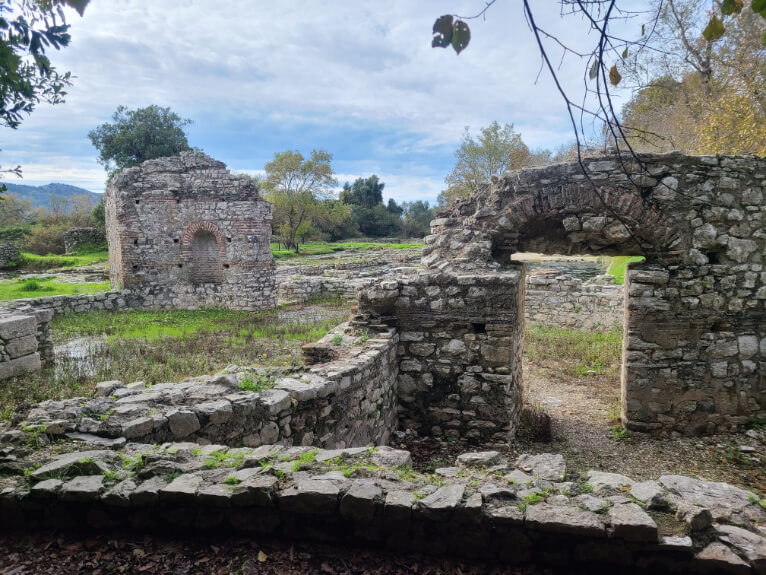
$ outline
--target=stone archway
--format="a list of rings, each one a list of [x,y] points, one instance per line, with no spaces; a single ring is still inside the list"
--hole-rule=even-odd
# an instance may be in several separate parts
[[[766,417],[766,236],[763,231],[766,220],[766,158],[690,157],[674,153],[633,157],[606,156],[585,161],[590,183],[576,163],[506,173],[469,199],[457,201],[432,222],[418,277],[360,294],[360,312],[382,317],[400,329],[400,406],[408,425],[426,421],[425,428],[451,429],[468,439],[497,439],[514,431],[519,411],[524,284],[521,270],[510,261],[512,253],[533,249],[546,252],[645,255],[646,261],[630,268],[626,276],[622,384],[622,417],[625,427],[639,431],[690,434],[726,430],[746,422],[748,417]]]

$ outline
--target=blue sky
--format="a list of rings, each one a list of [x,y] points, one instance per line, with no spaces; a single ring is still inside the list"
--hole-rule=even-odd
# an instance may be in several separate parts
[[[518,0],[499,0],[482,20],[471,21],[472,43],[462,54],[430,47],[431,27],[435,18],[446,12],[469,15],[484,7],[483,0],[296,1],[232,0],[217,3],[199,0],[92,0],[83,18],[68,13],[73,43],[67,48],[50,56],[59,70],[70,70],[76,78],[64,105],[41,105],[16,130],[2,129],[0,165],[22,165],[27,185],[62,182],[103,191],[105,174],[87,137],[88,131],[108,119],[120,103],[132,108],[154,104],[168,107],[195,122],[188,129],[189,142],[237,171],[258,172],[274,153],[295,148],[308,155],[313,147],[331,152],[340,182],[375,173],[386,183],[385,196],[401,201],[435,199],[454,160],[453,154],[467,125],[475,132],[493,121],[513,123],[530,147],[555,149],[573,139],[563,103],[545,72],[536,80],[541,61]],[[535,0],[538,23],[575,47],[590,43],[587,25],[577,18],[561,18],[559,2]],[[569,56],[561,63],[560,76],[573,91],[581,93],[585,63]]]

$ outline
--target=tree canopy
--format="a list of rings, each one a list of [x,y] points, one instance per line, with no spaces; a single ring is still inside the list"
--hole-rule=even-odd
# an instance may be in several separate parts
[[[298,150],[275,153],[272,161],[266,163],[264,167],[266,174],[261,186],[266,190],[266,198],[274,205],[275,213],[273,224],[273,229],[289,249],[297,249],[297,237],[311,228],[314,218],[319,217],[323,210],[321,199],[332,199],[332,187],[337,185],[332,167],[332,154],[322,150],[312,150],[310,158],[306,160]]]
[[[113,115],[111,123],[107,122],[89,132],[88,136],[92,144],[99,152],[99,161],[107,171],[112,172],[138,165],[147,160],[175,155],[190,149],[184,127],[193,122],[188,119],[183,119],[169,108],[153,105],[132,110],[120,105]]]

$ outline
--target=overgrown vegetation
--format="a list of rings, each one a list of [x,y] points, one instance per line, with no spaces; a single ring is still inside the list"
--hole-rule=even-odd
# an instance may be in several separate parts
[[[548,327],[537,324],[528,324],[525,334],[525,352],[530,362],[556,361],[561,363],[566,373],[579,378],[589,375],[607,373],[615,375],[618,367],[622,349],[622,329],[616,328],[605,332],[568,329],[560,327]]]
[[[55,277],[44,279],[18,279],[0,282],[0,301],[48,296],[103,292],[109,290],[109,282],[94,282],[82,284],[76,284],[60,281]]]
[[[271,251],[275,259],[281,259],[294,258],[300,256],[329,254],[351,250],[377,250],[381,249],[402,250],[420,248],[424,246],[423,244],[413,243],[387,243],[365,242],[308,242],[300,245],[298,254],[294,250],[284,249],[280,249],[280,245],[276,243],[271,243]]]
[[[76,353],[61,351],[57,354],[55,365],[35,373],[6,380],[0,388],[0,419],[9,419],[16,405],[25,401],[37,402],[49,399],[60,399],[91,394],[96,382],[114,379],[129,382],[141,380],[150,383],[178,381],[186,377],[214,373],[231,364],[265,367],[292,367],[300,364],[300,345],[320,338],[348,316],[348,303],[344,300],[323,298],[302,306],[285,307],[256,313],[215,309],[191,311],[164,311],[96,312],[58,316],[53,319],[53,334],[57,345],[74,342]],[[267,386],[268,382],[253,379],[252,387]]]
[[[607,271],[607,274],[615,276],[615,283],[618,285],[624,285],[624,277],[628,263],[644,261],[645,258],[641,256],[618,256],[611,258],[611,262]]]

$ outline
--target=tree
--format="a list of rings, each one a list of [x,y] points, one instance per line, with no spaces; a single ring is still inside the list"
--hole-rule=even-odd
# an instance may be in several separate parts
[[[0,228],[18,227],[28,225],[32,220],[31,200],[22,199],[16,194],[10,193],[3,196],[0,202]]]
[[[401,209],[393,199],[389,199],[388,204],[384,204],[382,194],[385,184],[379,180],[378,175],[373,175],[367,178],[358,178],[351,184],[345,183],[340,195],[340,201],[351,206],[351,217],[354,225],[362,235],[373,237],[384,237],[394,235],[398,232],[401,215]]]
[[[296,150],[274,154],[273,160],[264,165],[266,175],[262,185],[267,192],[266,197],[274,206],[275,214],[273,225],[274,229],[288,248],[298,251],[297,236],[307,232],[320,209],[319,204],[320,200],[333,198],[331,188],[337,184],[331,164],[332,154],[322,150],[312,150],[310,159],[306,159]]]
[[[455,153],[456,161],[455,165],[445,179],[448,187],[442,200],[448,203],[457,198],[466,197],[477,191],[482,184],[488,183],[491,177],[504,173],[505,171],[530,166],[532,154],[518,133],[514,131],[512,124],[499,125],[495,120],[490,126],[481,129],[477,139],[473,139],[467,126],[462,141]]]
[[[434,208],[430,207],[429,201],[419,201],[405,202],[402,205],[403,212],[402,225],[403,238],[414,237],[424,237],[430,233],[430,223],[434,218]]]
[[[30,114],[38,103],[58,104],[63,102],[66,94],[64,88],[72,83],[70,72],[59,74],[46,54],[46,49],[52,47],[57,50],[68,45],[71,40],[62,5],[73,6],[82,17],[89,0],[0,0],[0,127],[18,128],[25,114]],[[21,168],[18,166],[12,169],[0,170],[0,174],[9,172],[21,177]],[[6,191],[6,187],[0,184],[0,193]]]
[[[113,123],[106,122],[89,132],[88,136],[92,144],[99,152],[99,161],[109,173],[113,173],[124,168],[138,165],[147,160],[175,155],[191,149],[188,143],[184,127],[193,122],[188,119],[182,119],[168,107],[164,108],[154,105],[133,110],[120,105],[112,116]]]

